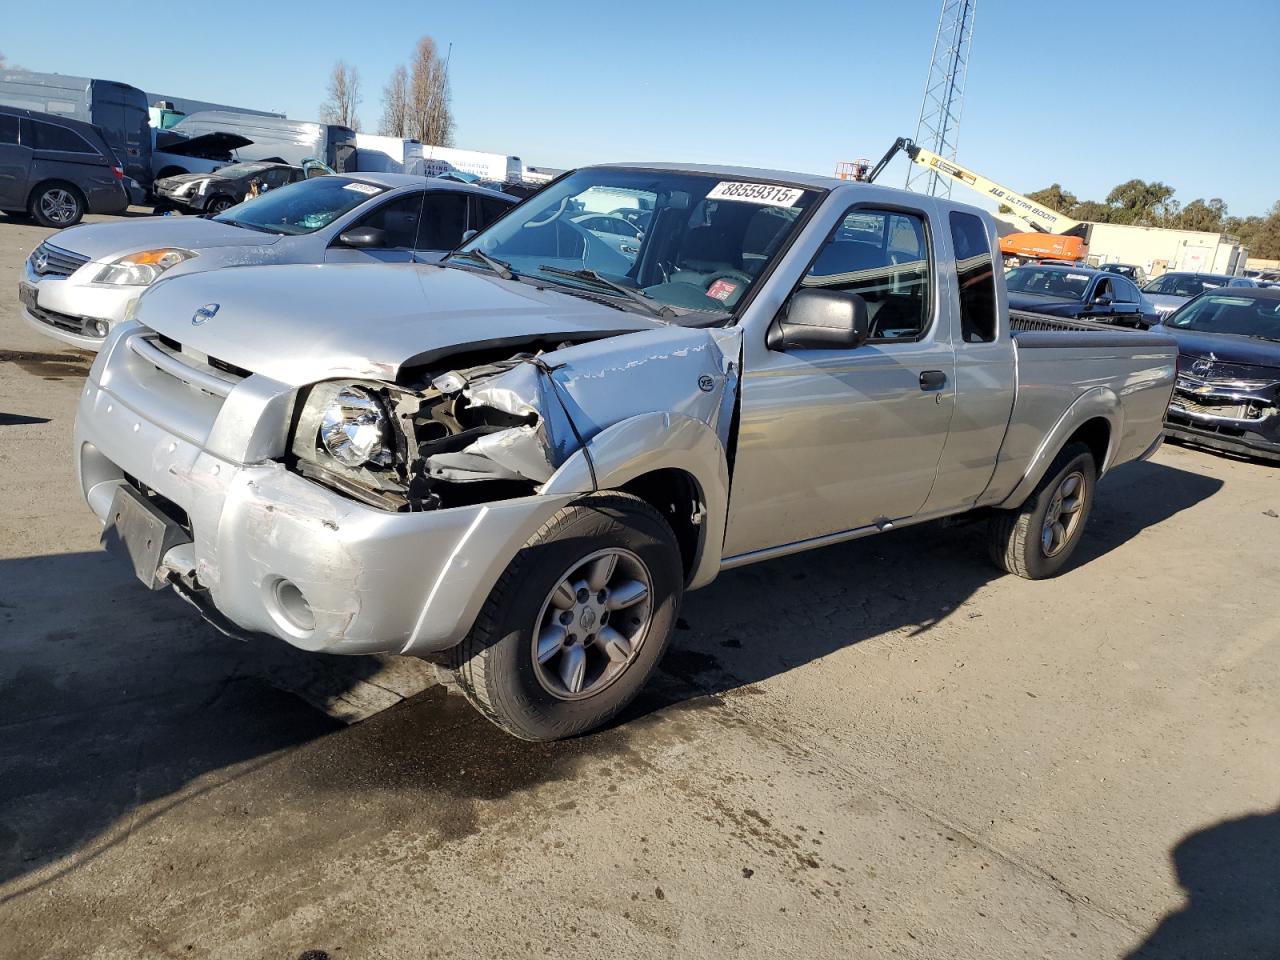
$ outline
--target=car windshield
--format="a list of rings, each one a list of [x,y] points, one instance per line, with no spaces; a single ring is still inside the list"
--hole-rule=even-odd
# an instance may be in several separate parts
[[[212,219],[233,225],[287,235],[309,234],[324,227],[353,209],[384,192],[387,188],[338,176],[324,176],[295,183],[270,191],[231,208]]]
[[[215,172],[218,177],[229,179],[242,179],[246,177],[255,175],[271,168],[272,164],[260,163],[240,163],[228,165],[218,168]]]
[[[1280,300],[1243,295],[1209,292],[1193,300],[1165,321],[1169,328],[1232,335],[1280,341]]]
[[[1006,283],[1009,290],[1043,296],[1081,300],[1090,282],[1090,274],[1074,272],[1069,269],[1048,268],[1035,266],[1025,266],[1013,269],[1006,274]]]
[[[1156,294],[1186,297],[1194,297],[1208,289],[1213,289],[1223,286],[1226,281],[1213,278],[1208,278],[1185,274],[1166,274],[1144,286],[1143,292]]]
[[[576,171],[549,186],[465,244],[448,261],[481,270],[479,253],[508,267],[516,275],[616,300],[621,307],[642,306],[648,301],[665,315],[683,316],[689,312],[731,314],[789,242],[804,211],[813,205],[820,191],[792,186],[697,173],[595,168]],[[647,228],[627,235],[604,228],[611,221],[627,221],[626,210],[645,214]]]

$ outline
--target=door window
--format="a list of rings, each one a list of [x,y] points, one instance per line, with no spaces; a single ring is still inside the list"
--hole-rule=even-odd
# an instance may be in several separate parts
[[[1130,303],[1139,303],[1139,292],[1136,286],[1127,280],[1122,278],[1118,278],[1113,281],[1113,288],[1115,292],[1115,298],[1117,302]]]
[[[477,197],[472,199],[474,204],[473,212],[472,229],[481,230],[510,210],[513,204],[508,204],[493,198],[483,197]]]
[[[285,185],[291,180],[291,169],[277,167],[266,170],[261,174],[261,178],[267,187],[271,189],[275,189]]]
[[[19,141],[18,133],[19,127],[19,123],[18,118],[10,115],[0,115],[0,144],[16,145]]]
[[[466,197],[461,193],[437,190],[428,191],[421,205],[421,219],[418,229],[416,248],[422,250],[450,250],[462,243],[462,235],[466,228]]]
[[[1111,279],[1104,277],[1097,282],[1092,298],[1095,302],[1104,298],[1109,298],[1114,299]]]
[[[993,257],[984,225],[979,216],[953,211],[950,215],[950,225],[957,264],[962,340],[966,342],[990,342],[996,339],[997,319]]]
[[[363,227],[380,229],[386,234],[386,248],[413,249],[418,228],[420,212],[422,208],[422,193],[415,193],[395,199],[383,204],[362,218],[349,229]]]
[[[849,212],[820,251],[801,282],[802,286],[846,291],[859,294],[867,303],[871,342],[911,341],[922,337],[931,323],[932,275],[925,219],[921,214],[857,208]]]
[[[33,121],[34,135],[34,145],[36,149],[82,154],[98,155],[97,151],[80,135],[67,128],[48,123]]]

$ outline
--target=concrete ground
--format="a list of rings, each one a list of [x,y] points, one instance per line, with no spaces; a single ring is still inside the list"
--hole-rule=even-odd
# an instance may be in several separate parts
[[[70,431],[85,359],[22,324],[13,292],[22,259],[47,231],[11,219],[0,222],[0,877],[0,958],[197,958],[642,957],[1197,958],[1280,957],[1280,549],[1280,469],[1172,446],[1105,479],[1079,560],[1062,578],[1037,584],[998,574],[986,561],[978,529],[929,526],[744,569],[689,597],[675,644],[651,690],[614,729],[567,743],[538,747],[509,739],[434,686],[353,726],[311,707],[287,675],[310,666],[357,681],[369,671],[360,660],[318,665],[278,643],[245,644],[217,635],[172,595],[149,593],[98,549],[98,529],[72,481]]]

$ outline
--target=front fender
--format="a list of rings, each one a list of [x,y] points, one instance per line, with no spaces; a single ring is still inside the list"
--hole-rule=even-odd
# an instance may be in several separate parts
[[[718,573],[727,517],[729,478],[726,451],[715,431],[701,420],[678,414],[655,412],[633,416],[601,431],[562,465],[541,489],[542,495],[585,494],[597,489],[617,489],[643,475],[665,469],[679,469],[693,478],[706,511],[701,526],[697,558],[689,585],[691,589],[707,585]]]
[[[1070,405],[1047,434],[1031,458],[1021,478],[1009,495],[996,506],[1005,509],[1019,508],[1027,500],[1069,438],[1086,422],[1098,418],[1106,420],[1109,425],[1108,450],[1098,472],[1100,477],[1106,471],[1114,459],[1116,447],[1123,433],[1124,412],[1119,397],[1108,387],[1100,386],[1085,392]]]

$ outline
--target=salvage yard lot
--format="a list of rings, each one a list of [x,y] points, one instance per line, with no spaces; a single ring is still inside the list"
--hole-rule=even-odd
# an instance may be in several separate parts
[[[315,689],[370,688],[376,663],[316,660],[269,639],[249,645],[217,635],[175,596],[150,597],[125,568],[99,551],[97,523],[81,502],[71,469],[70,426],[87,359],[24,326],[13,294],[23,259],[48,232],[12,218],[0,222],[0,746],[0,958],[297,957],[310,949],[334,958],[582,956],[913,957],[1275,957],[1280,941],[1280,623],[1274,598],[1280,563],[1280,469],[1171,446],[1104,479],[1079,557],[1060,579],[1036,583],[996,573],[975,528],[928,526],[735,571],[688,599],[676,641],[654,685],[613,729],[563,744],[515,742],[435,685],[352,726],[314,708]]]

